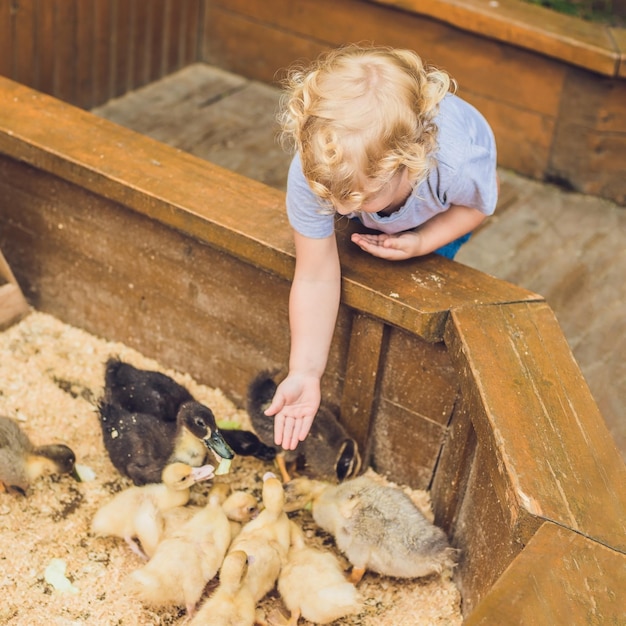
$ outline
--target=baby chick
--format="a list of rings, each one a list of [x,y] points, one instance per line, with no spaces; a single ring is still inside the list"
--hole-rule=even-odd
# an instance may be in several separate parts
[[[262,494],[262,499],[264,507],[255,519],[246,524],[232,542],[230,552],[240,550],[248,554],[248,569],[244,582],[256,602],[260,601],[274,586],[281,568],[285,561],[290,544],[290,522],[284,510],[284,492],[282,484],[272,473],[265,473]]]
[[[316,478],[338,482],[357,475],[361,467],[361,459],[356,441],[348,435],[334,413],[322,405],[317,413],[308,436],[304,441],[299,443],[295,450],[286,451],[274,444],[274,418],[266,416],[264,412],[271,402],[277,387],[271,372],[261,372],[248,384],[247,409],[254,429],[263,443],[274,447],[276,451],[276,459],[284,482],[290,481],[290,473],[286,466],[295,464],[302,465],[303,474]]]
[[[222,506],[225,500],[228,489],[227,485],[220,484],[213,487],[209,495],[207,504],[169,537],[161,541],[149,562],[129,575],[129,591],[146,604],[153,606],[184,605],[188,615],[192,615],[206,585],[217,573],[223,561],[231,541],[230,523]]]
[[[316,624],[327,624],[344,616],[357,613],[362,609],[362,601],[354,584],[346,579],[340,562],[333,553],[315,548],[306,544],[304,534],[299,526],[291,521],[291,544],[286,563],[281,570],[278,580],[278,590],[286,606],[291,612],[289,626],[296,626],[300,616],[307,620]]]
[[[154,509],[161,512],[174,507],[183,506],[189,501],[191,485],[213,477],[213,467],[208,465],[197,469],[182,463],[174,463],[166,466],[162,472],[162,482],[148,485],[131,487],[117,494],[97,511],[92,521],[91,530],[96,535],[121,537],[125,540],[133,552],[145,559],[145,555],[132,538],[137,537],[153,537],[161,532],[159,528],[153,528],[149,525],[160,521],[151,514]]]
[[[144,552],[149,557],[153,556],[159,542],[166,538],[174,536],[178,530],[196,514],[201,511],[202,506],[189,506],[174,507],[160,513],[155,506],[144,511],[146,516],[151,515],[153,520],[152,524],[147,521],[141,524],[142,532],[138,535]],[[230,523],[232,539],[237,535],[243,524],[255,518],[259,511],[259,504],[257,500],[252,494],[238,490],[231,493],[221,505]],[[226,484],[219,488],[229,489]],[[218,485],[214,485],[213,489],[218,489]],[[146,528],[153,532],[146,532]]]
[[[194,401],[185,402],[180,407],[174,422],[156,419],[147,413],[130,412],[118,404],[102,400],[99,405],[99,413],[104,445],[114,466],[123,474],[131,478],[134,484],[139,486],[160,481],[162,471],[166,464],[174,462],[182,462],[194,467],[200,467],[206,462],[209,449],[213,450],[218,458],[232,459],[234,455],[218,431],[213,413],[205,406]]]
[[[191,626],[252,626],[255,622],[255,601],[250,589],[243,583],[248,569],[247,554],[240,549],[229,553],[225,558],[219,574],[219,585],[212,595],[203,603],[189,624]]]
[[[35,446],[16,421],[8,417],[0,416],[0,491],[17,491],[25,495],[27,487],[35,480],[44,475],[57,474],[71,474],[76,480],[80,480],[76,472],[74,452],[67,446],[62,444],[51,444],[39,446]]]
[[[380,484],[368,477],[362,476],[336,485],[300,478],[293,481],[288,487],[290,494],[306,494],[311,501],[313,518],[319,526],[334,536],[337,546],[347,557],[353,567],[349,580],[358,583],[367,569],[383,575],[406,578],[423,577],[435,573],[441,573],[443,569],[454,565],[456,553],[450,546],[443,530],[429,522],[404,492],[397,488]]]

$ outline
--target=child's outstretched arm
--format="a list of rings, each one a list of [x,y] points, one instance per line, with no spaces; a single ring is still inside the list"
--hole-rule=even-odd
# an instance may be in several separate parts
[[[363,250],[375,256],[389,260],[403,260],[427,254],[474,230],[486,218],[485,214],[476,209],[458,205],[452,205],[449,209],[435,216],[416,229],[396,234],[353,234],[351,240]]]
[[[287,376],[279,385],[266,414],[275,416],[275,443],[286,449],[294,449],[298,443],[306,438],[319,407],[321,398],[320,381],[325,369],[339,307],[341,275],[335,235],[321,239],[308,238],[295,232],[296,266],[291,289],[289,306],[291,341],[289,372]]]

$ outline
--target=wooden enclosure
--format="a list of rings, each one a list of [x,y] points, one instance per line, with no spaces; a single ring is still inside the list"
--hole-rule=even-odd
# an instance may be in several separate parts
[[[621,612],[626,568],[626,470],[550,308],[536,295],[435,255],[404,263],[390,274],[382,261],[357,254],[347,244],[348,232],[340,233],[344,268],[343,301],[324,386],[326,400],[341,408],[342,419],[363,445],[371,465],[397,482],[431,489],[437,519],[464,553],[457,574],[468,618],[503,609],[492,595],[514,580],[529,582],[528,571],[545,576],[543,558],[526,555],[527,545],[539,550],[551,533],[566,537],[564,560],[553,569],[556,600],[562,610],[573,600],[599,618]],[[0,245],[32,306],[100,336],[121,341],[224,392],[241,405],[247,381],[262,367],[285,367],[288,349],[287,299],[294,258],[281,193],[10,81],[0,80],[0,183],[2,227]],[[565,566],[580,548],[597,571],[582,590],[585,573]],[[541,612],[542,598],[531,585],[524,598]]]
[[[296,58],[343,41],[372,38],[374,25],[382,43],[409,45],[413,32],[428,33],[421,38],[429,57],[453,35],[460,46],[466,36],[437,21],[364,2],[332,2],[334,20],[321,19],[332,3],[160,2],[59,2],[52,2],[55,28],[71,23],[110,24],[103,57],[88,45],[91,30],[77,29],[72,51],[91,50],[80,80],[74,64],[65,84],[64,63],[38,52],[36,75],[0,79],[0,245],[30,305],[97,335],[125,343],[224,392],[241,406],[248,380],[263,367],[285,367],[288,355],[287,299],[295,259],[282,193],[94,116],[62,100],[87,107],[182,65],[198,54],[243,74],[260,77]],[[350,230],[340,230],[339,239],[343,267],[342,304],[323,387],[326,401],[340,408],[343,422],[359,441],[371,466],[397,482],[430,489],[437,521],[463,553],[456,574],[467,624],[530,623],[523,618],[532,614],[539,623],[617,623],[623,616],[626,582],[626,470],[551,309],[540,296],[436,255],[397,264],[391,273],[384,261],[363,255],[347,245]],[[553,149],[543,134],[558,102],[528,97],[526,121],[508,118],[511,136],[503,138],[512,158],[514,137],[524,131],[544,144],[527,143],[518,148],[520,161],[536,174],[544,172]],[[13,17],[29,6],[36,27],[46,29],[40,2],[0,3]],[[550,59],[535,80],[567,79]],[[76,16],[87,7],[105,21],[62,18],[61,7]],[[44,63],[52,63],[55,84],[35,90],[23,84],[51,79]],[[500,106],[494,98],[490,120],[504,120],[512,105]],[[494,42],[483,40],[485,58],[495,53]],[[106,56],[109,70],[88,74]],[[34,66],[13,57],[12,68]],[[531,106],[546,106],[545,114],[530,114]],[[19,37],[18,21],[12,18],[12,37]],[[167,23],[167,37],[152,30]],[[127,9],[136,17],[125,21],[120,15]],[[124,56],[123,41],[134,51]],[[61,100],[40,92],[53,90]]]

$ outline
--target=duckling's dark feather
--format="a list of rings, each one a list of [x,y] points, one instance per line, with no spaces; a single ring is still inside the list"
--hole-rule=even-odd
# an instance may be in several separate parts
[[[160,372],[151,370],[142,370],[113,357],[108,359],[105,368],[105,399],[109,402],[118,404],[130,412],[137,412],[151,415],[161,420],[175,422],[179,408],[183,403],[194,399],[189,391],[170,377]]]
[[[299,463],[306,475],[340,481],[356,475],[360,469],[361,462],[356,441],[349,436],[333,411],[327,406],[320,406],[307,437],[292,451],[286,451],[274,444],[274,418],[266,416],[264,412],[271,402],[276,391],[277,385],[273,378],[277,372],[261,371],[248,385],[247,408],[254,429],[262,442],[271,447],[279,454],[283,455],[286,463]]]
[[[105,390],[104,397],[107,402],[119,405],[128,412],[146,414],[159,420],[175,423],[179,412],[184,404],[194,402],[195,419],[188,418],[187,426],[191,433],[201,439],[205,439],[204,427],[208,428],[212,434],[210,438],[214,446],[206,440],[207,445],[216,448],[216,453],[230,459],[232,455],[221,443],[222,438],[238,454],[255,457],[264,460],[273,460],[275,452],[259,440],[254,433],[247,431],[233,431],[232,434],[217,429],[215,417],[209,408],[197,402],[186,388],[167,375],[157,371],[140,369],[115,357],[110,357],[105,365]]]
[[[219,429],[225,440],[235,453],[244,456],[252,456],[264,461],[270,461],[274,460],[276,453],[275,448],[265,445],[252,431],[232,429]]]
[[[129,412],[118,404],[102,400],[98,406],[104,445],[113,464],[119,472],[131,478],[135,485],[160,482],[163,468],[173,452],[177,426],[176,422],[156,420],[150,414]]]

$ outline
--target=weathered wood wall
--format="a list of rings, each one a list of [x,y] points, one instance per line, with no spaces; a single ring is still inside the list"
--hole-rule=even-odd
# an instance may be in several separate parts
[[[311,60],[324,50],[351,42],[364,41],[416,50],[426,61],[447,70],[459,82],[459,94],[483,112],[496,132],[500,165],[532,178],[558,181],[580,191],[626,203],[626,116],[626,31],[622,29],[607,30],[521,2],[499,2],[491,7],[481,0],[460,3],[454,0],[383,0],[372,2],[360,0],[270,1],[208,0],[205,18],[203,59],[223,68],[254,79],[273,83],[294,60]]]
[[[81,107],[88,109],[140,86],[158,79],[197,60],[203,19],[204,0],[0,0],[0,74]]]

